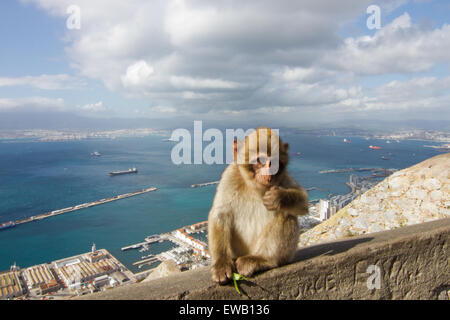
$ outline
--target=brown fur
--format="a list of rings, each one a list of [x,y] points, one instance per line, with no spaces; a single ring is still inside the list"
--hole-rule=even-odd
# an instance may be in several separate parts
[[[234,143],[235,163],[229,165],[222,175],[209,216],[209,247],[212,258],[212,280],[223,284],[230,280],[233,270],[246,276],[288,263],[292,258],[296,248],[299,231],[297,216],[308,213],[308,195],[287,172],[286,168],[288,161],[288,144],[283,144],[280,138],[271,130],[267,128],[259,128],[240,143]],[[271,158],[279,154],[279,171],[270,178],[264,175],[262,168],[270,166],[269,163],[252,162],[252,157],[267,157],[274,161],[278,161]],[[262,153],[258,146],[250,140],[268,144],[268,148]],[[274,134],[277,142],[272,150],[270,146],[270,138]],[[241,163],[237,161],[238,155],[245,156],[245,161]],[[261,130],[268,130],[267,139],[261,134]]]

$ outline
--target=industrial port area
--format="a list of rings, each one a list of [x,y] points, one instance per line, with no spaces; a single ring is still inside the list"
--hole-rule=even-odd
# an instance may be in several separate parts
[[[109,290],[115,287],[141,281],[147,277],[155,268],[150,269],[134,274],[109,252],[105,249],[97,250],[94,243],[90,252],[22,269],[14,264],[9,271],[0,272],[0,299],[15,299],[38,300],[63,299],[104,290]],[[206,243],[193,237],[199,234],[206,233],[207,227],[207,220],[192,225],[183,227],[167,233],[148,236],[143,242],[124,247],[122,251],[139,249],[140,252],[147,251],[152,243],[158,242],[169,241],[173,243],[175,247],[156,255],[149,254],[133,264],[139,267],[146,265],[150,266],[156,262],[163,262],[167,260],[173,260],[181,271],[192,269],[209,264],[209,255]]]
[[[120,262],[105,249],[97,250],[94,243],[90,252],[22,269],[14,264],[9,271],[0,273],[0,299],[16,299],[39,300],[62,299],[74,296],[78,296],[102,290],[106,290],[121,285],[134,282],[133,274]]]

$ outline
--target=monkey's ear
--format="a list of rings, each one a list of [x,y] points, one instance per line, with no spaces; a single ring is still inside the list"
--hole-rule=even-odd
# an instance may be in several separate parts
[[[286,153],[287,151],[288,153],[289,148],[289,144],[288,143],[284,143],[284,145],[283,145]]]

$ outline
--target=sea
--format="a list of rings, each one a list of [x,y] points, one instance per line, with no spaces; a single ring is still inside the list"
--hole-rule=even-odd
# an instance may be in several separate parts
[[[142,271],[131,264],[145,255],[153,254],[170,249],[172,245],[168,242],[151,244],[149,251],[143,252],[137,250],[121,251],[122,247],[143,241],[146,236],[168,232],[187,225],[206,220],[215,194],[216,185],[194,188],[190,185],[219,180],[226,164],[176,165],[171,162],[171,151],[176,143],[167,141],[167,137],[153,135],[144,137],[129,137],[53,142],[44,142],[24,139],[0,140],[0,223],[27,217],[150,187],[158,187],[156,191],[61,215],[0,230],[0,270],[7,270],[13,263],[22,268],[72,256],[90,251],[92,244],[109,251],[133,272]],[[324,136],[301,133],[290,133],[283,136],[284,140],[290,144],[290,162],[288,168],[291,175],[305,188],[319,188],[309,191],[310,200],[348,193],[349,189],[346,185],[351,172],[320,174],[321,170],[368,167],[403,169],[440,153],[434,149],[423,147],[440,143],[404,140],[398,142],[360,137]],[[111,177],[108,173],[115,170],[125,170],[137,166],[139,173]],[[381,146],[379,150],[370,150],[369,145]],[[94,151],[100,152],[101,156],[91,156]],[[383,155],[390,160],[383,160]]]

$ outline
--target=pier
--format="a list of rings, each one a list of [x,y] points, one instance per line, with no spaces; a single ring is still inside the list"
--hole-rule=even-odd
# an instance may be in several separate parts
[[[335,173],[357,172],[371,171],[376,172],[385,172],[387,171],[394,172],[397,170],[395,169],[375,168],[347,168],[343,169],[335,169],[319,171],[320,174]]]
[[[193,184],[192,183],[191,188],[201,187],[211,185],[217,184],[220,182],[218,181],[212,181],[214,182],[209,182],[197,184]]]
[[[131,197],[150,192],[157,190],[156,186],[144,189],[116,196],[109,198],[102,199],[97,201],[86,203],[74,206],[45,213],[29,217],[30,218],[20,219],[13,222],[17,225],[39,220],[42,220],[48,218],[66,213],[83,209],[115,201]]]
[[[134,262],[133,265],[134,265],[151,264],[158,261],[162,261],[161,260],[159,257],[155,256],[153,257],[152,257]]]
[[[127,246],[121,248],[122,251],[124,251],[132,249],[136,249],[142,247],[142,246],[151,244],[156,242],[160,242],[163,241],[167,239],[167,235],[166,234],[163,234],[159,235],[154,235],[146,237],[144,242],[139,243]]]

